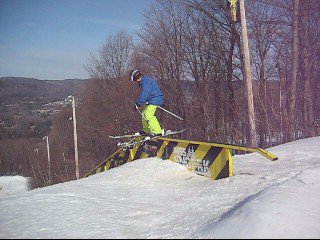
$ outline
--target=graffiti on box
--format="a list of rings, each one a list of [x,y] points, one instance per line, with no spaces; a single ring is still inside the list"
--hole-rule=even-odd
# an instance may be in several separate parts
[[[200,159],[196,158],[195,154],[195,150],[191,147],[184,148],[182,147],[175,147],[174,150],[174,161],[180,164],[185,166],[188,169],[200,175],[206,176],[210,176],[209,167],[209,162],[208,160]]]

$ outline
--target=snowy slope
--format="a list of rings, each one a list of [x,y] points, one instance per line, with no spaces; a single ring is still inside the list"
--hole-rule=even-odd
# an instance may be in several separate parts
[[[233,157],[235,176],[215,181],[195,174],[175,163],[155,158],[141,159],[93,176],[78,180],[8,196],[0,194],[0,238],[320,238],[320,136],[293,142],[267,149],[279,157],[278,161],[272,162],[255,153]]]

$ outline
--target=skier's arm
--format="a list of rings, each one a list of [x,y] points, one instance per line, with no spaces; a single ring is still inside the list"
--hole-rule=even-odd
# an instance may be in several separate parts
[[[142,104],[146,103],[151,91],[150,85],[148,84],[142,84],[141,87],[142,89],[137,101],[136,104],[139,106],[144,105]]]

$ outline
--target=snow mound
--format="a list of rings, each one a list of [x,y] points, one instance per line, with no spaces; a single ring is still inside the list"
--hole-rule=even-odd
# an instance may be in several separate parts
[[[15,195],[22,193],[24,193],[29,190],[29,178],[17,175],[18,176],[1,176],[0,179],[0,197],[6,196]]]

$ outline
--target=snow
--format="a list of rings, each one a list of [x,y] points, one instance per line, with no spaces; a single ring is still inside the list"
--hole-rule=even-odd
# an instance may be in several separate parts
[[[0,179],[0,198],[4,196],[16,195],[17,194],[23,193],[29,190],[29,178],[26,178],[22,176],[17,175],[15,176],[1,176]]]
[[[233,157],[234,176],[218,180],[213,180],[192,173],[183,166],[170,161],[155,158],[141,159],[90,177],[29,191],[19,190],[11,194],[3,194],[4,188],[0,192],[0,238],[149,238],[320,238],[320,136],[280,145],[266,150],[278,156],[279,160],[273,162],[256,153]],[[0,185],[6,185],[0,176]],[[12,177],[12,182],[17,182],[16,177]]]

